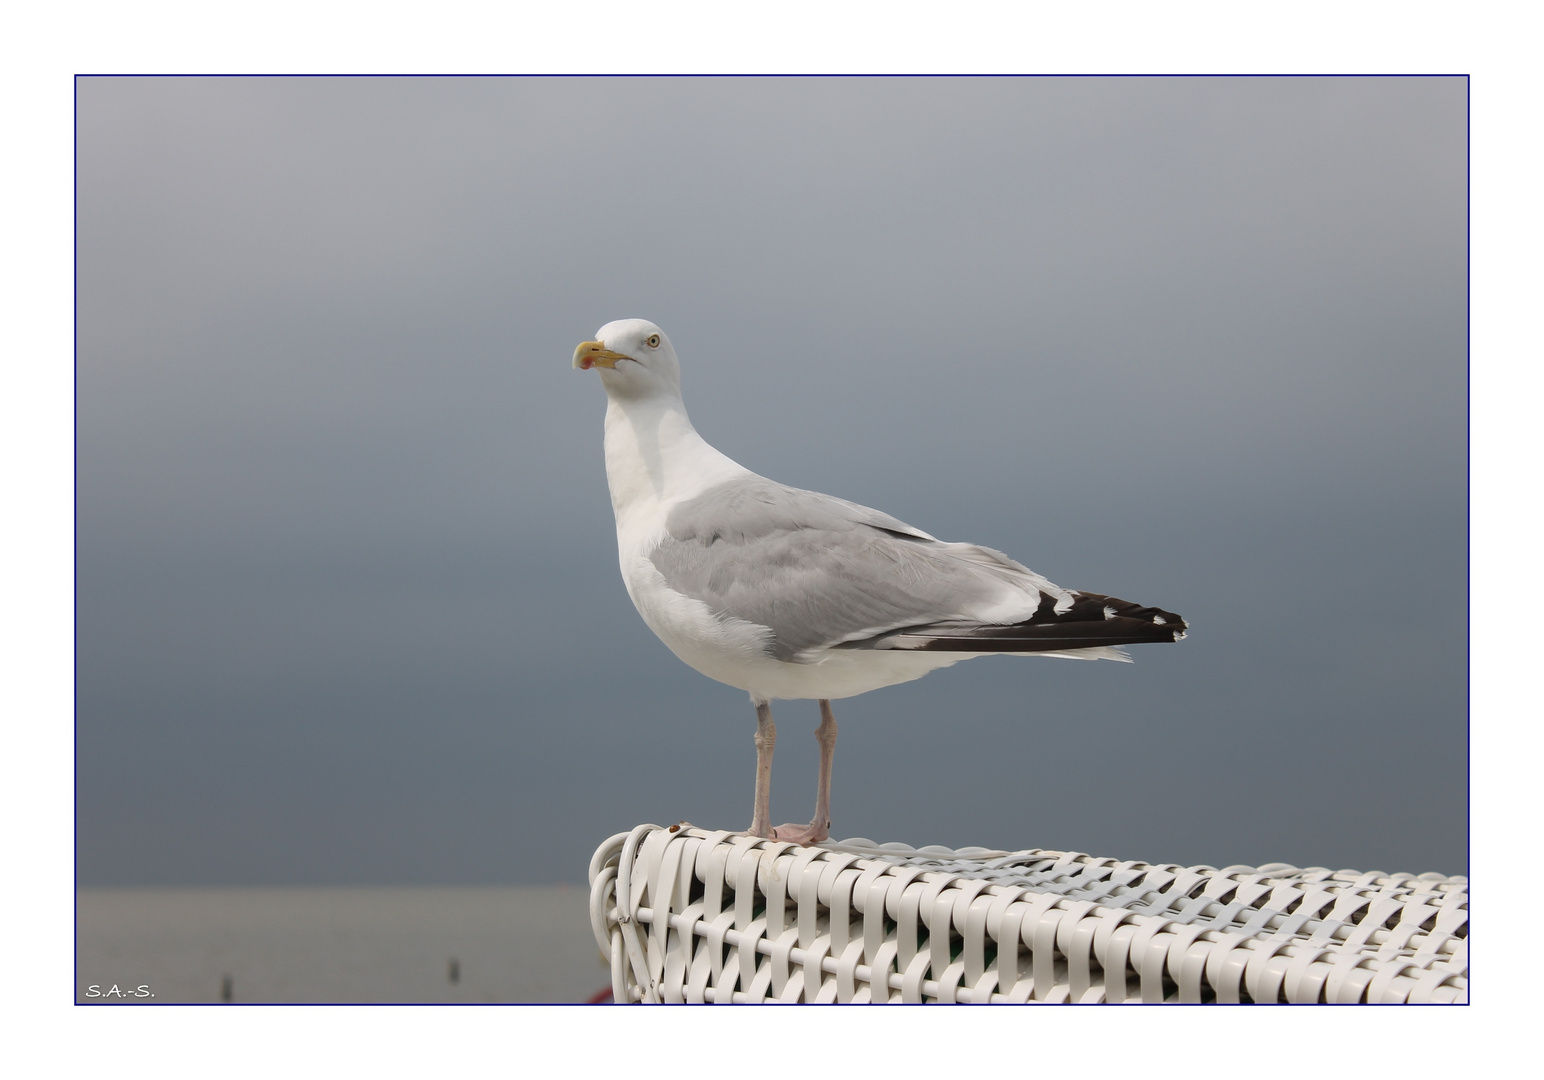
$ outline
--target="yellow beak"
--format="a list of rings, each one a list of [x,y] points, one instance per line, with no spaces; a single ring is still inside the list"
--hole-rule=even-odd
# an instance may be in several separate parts
[[[573,355],[573,367],[583,370],[589,370],[593,365],[614,370],[617,361],[629,358],[605,348],[604,344],[598,341],[584,341],[577,346]]]

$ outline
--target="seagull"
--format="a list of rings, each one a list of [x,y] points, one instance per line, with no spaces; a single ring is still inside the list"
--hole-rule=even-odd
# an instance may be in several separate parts
[[[757,718],[755,795],[750,835],[809,846],[829,838],[831,773],[837,729],[830,702],[907,681],[974,656],[1005,653],[1130,662],[1120,645],[1181,640],[1188,624],[1174,613],[1094,593],[1066,590],[994,549],[944,541],[879,511],[827,495],[786,486],[750,471],[708,444],[694,429],[683,404],[678,356],[666,334],[650,321],[627,319],[608,323],[573,351],[574,368],[597,371],[608,398],[604,427],[605,462],[624,586],[645,623],[675,655],[698,672],[749,693]],[[770,702],[780,699],[815,699],[822,717],[816,733],[820,754],[816,807],[810,824],[770,825],[770,779],[776,732]]]

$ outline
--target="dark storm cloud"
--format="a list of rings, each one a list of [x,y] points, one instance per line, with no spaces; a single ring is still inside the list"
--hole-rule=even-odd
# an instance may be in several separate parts
[[[577,879],[594,844],[643,819],[742,827],[749,815],[752,720],[744,696],[685,669],[644,628],[620,587],[600,453],[601,388],[566,362],[574,344],[609,319],[641,315],[666,327],[683,357],[686,400],[704,437],[757,472],[880,507],[938,535],[999,546],[1055,580],[1181,611],[1196,629],[1180,647],[1139,649],[1136,666],[980,660],[843,704],[834,831],[884,840],[1073,848],[1155,861],[1316,863],[1459,873],[1465,865],[1465,84],[1460,80],[698,80],[83,79],[79,92],[79,745],[83,882],[524,880]],[[797,819],[813,793],[813,705],[783,703],[774,812]]]

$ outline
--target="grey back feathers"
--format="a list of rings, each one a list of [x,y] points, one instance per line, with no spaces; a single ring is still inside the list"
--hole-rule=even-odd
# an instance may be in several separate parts
[[[771,629],[769,653],[781,661],[808,662],[830,647],[937,649],[978,652],[1045,651],[1146,640],[1171,640],[1185,625],[1178,617],[1103,597],[1084,602],[999,552],[974,545],[942,542],[888,515],[860,505],[753,476],[723,483],[674,508],[666,519],[666,537],[650,558],[671,589],[700,601],[717,613]],[[1017,634],[1006,632],[1012,624],[983,624],[982,611],[1016,605],[1033,614]],[[1154,611],[1161,623],[1143,629],[1165,631],[1159,637],[1133,636],[1131,611]],[[1084,625],[1073,645],[1050,630],[1064,620]],[[1104,606],[1120,605],[1120,618],[1106,619]],[[974,631],[984,632],[966,646],[965,642]]]

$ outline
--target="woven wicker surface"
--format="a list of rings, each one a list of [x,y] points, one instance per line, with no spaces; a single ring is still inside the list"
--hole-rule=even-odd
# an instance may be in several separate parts
[[[730,832],[644,825],[606,840],[592,858],[590,912],[597,943],[609,959],[617,1002],[1085,1002],[1464,1002],[1467,994],[1467,878],[1287,867],[1185,867],[1097,858],[1075,852],[921,848],[857,839],[805,848]]]

